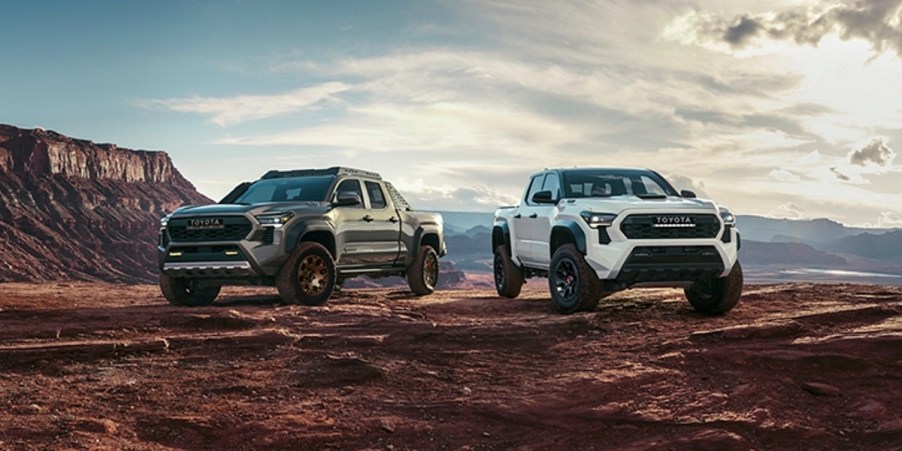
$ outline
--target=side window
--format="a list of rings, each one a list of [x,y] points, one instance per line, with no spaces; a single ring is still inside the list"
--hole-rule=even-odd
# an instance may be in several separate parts
[[[535,193],[542,190],[542,185],[544,173],[533,177],[530,184],[526,197],[525,201],[527,205],[536,205],[532,202],[532,198]]]
[[[366,180],[365,185],[370,202],[370,208],[375,209],[381,209],[385,208],[387,204],[385,198],[384,194],[379,183],[367,181]]]
[[[560,190],[560,181],[558,175],[555,173],[548,173],[545,178],[542,190],[545,191],[551,191],[553,199],[557,200],[561,199]]]
[[[394,187],[390,182],[384,182],[389,193],[393,201],[395,208],[402,210],[409,211],[413,211],[412,207],[409,204],[399,192]]]
[[[346,207],[349,208],[363,208],[362,201],[363,203],[363,196],[359,181],[355,179],[348,179],[341,182],[338,186],[336,190],[336,198],[339,193],[346,193],[348,192],[357,194],[361,200],[361,204],[354,206]]]

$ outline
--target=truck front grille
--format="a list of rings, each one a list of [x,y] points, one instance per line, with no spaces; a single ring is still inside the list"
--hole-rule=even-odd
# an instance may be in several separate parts
[[[189,220],[198,218],[185,218],[171,219],[168,225],[169,236],[173,242],[239,241],[247,237],[252,228],[251,223],[244,217],[224,217],[220,218],[222,222],[221,226],[205,227],[193,227],[189,226]]]
[[[675,239],[698,238],[715,238],[720,229],[720,223],[716,215],[710,214],[684,214],[675,213],[671,214],[636,214],[627,216],[620,225],[620,229],[628,239]]]

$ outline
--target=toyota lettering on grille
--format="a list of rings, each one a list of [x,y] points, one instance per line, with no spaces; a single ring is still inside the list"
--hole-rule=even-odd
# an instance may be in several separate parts
[[[691,216],[655,216],[653,227],[683,228],[697,227]]]
[[[219,218],[197,218],[193,219],[189,219],[187,229],[191,230],[222,229],[224,226],[223,219]]]

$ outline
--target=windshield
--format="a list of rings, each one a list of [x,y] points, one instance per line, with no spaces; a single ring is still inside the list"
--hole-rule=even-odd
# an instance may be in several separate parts
[[[303,177],[266,179],[255,182],[234,202],[241,204],[252,204],[272,202],[296,202],[313,201],[320,202],[325,200],[327,192],[335,176],[305,176]]]
[[[564,196],[568,198],[605,197],[632,195],[642,197],[655,197],[678,196],[674,188],[665,180],[655,172],[645,170],[617,169],[588,169],[584,170],[569,170],[563,172],[564,190]]]

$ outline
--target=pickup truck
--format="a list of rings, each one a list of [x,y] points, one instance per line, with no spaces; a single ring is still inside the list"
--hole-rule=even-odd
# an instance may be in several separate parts
[[[594,309],[601,298],[617,291],[636,286],[681,286],[694,310],[707,314],[722,314],[732,309],[741,298],[743,278],[738,256],[741,243],[733,212],[711,201],[697,198],[693,191],[678,191],[662,176],[653,170],[626,168],[549,169],[533,174],[518,206],[500,208],[495,214],[492,237],[494,280],[499,296],[517,298],[526,277],[547,277],[553,303],[560,313]]]
[[[201,306],[213,303],[223,285],[247,284],[277,287],[283,302],[292,304],[323,305],[345,279],[360,275],[375,277],[396,275],[406,277],[410,288],[417,296],[434,292],[439,273],[439,257],[446,254],[442,216],[435,213],[415,212],[397,190],[377,173],[344,167],[267,172],[259,181],[241,183],[217,204],[181,207],[161,220],[158,249],[161,291],[172,305]]]

